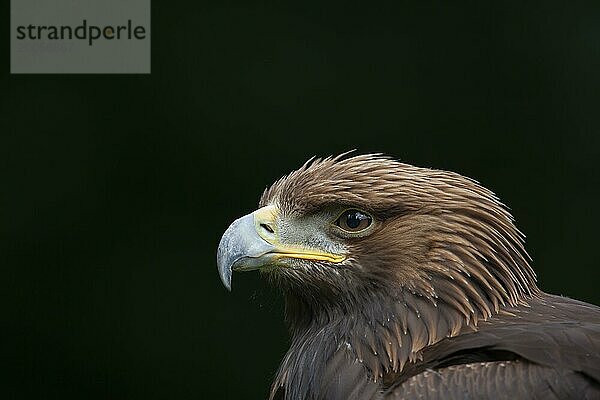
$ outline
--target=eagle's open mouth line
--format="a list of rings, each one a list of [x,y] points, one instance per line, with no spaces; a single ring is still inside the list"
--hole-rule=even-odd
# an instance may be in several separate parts
[[[279,251],[267,253],[276,257],[281,257],[302,259],[318,261],[326,261],[335,263],[339,263],[345,260],[344,256],[332,254],[324,253],[299,252],[295,251],[285,252]]]

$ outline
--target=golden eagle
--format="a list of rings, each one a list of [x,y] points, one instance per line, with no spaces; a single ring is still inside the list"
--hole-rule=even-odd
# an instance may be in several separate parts
[[[308,160],[302,167],[279,180],[263,193],[258,210],[233,222],[222,237],[216,258],[223,283],[230,289],[232,271],[259,270],[284,293],[286,318],[292,341],[272,385],[270,399],[522,399],[600,399],[600,307],[542,292],[536,285],[536,278],[524,246],[524,236],[519,232],[509,211],[490,190],[456,173],[410,166],[378,154]]]

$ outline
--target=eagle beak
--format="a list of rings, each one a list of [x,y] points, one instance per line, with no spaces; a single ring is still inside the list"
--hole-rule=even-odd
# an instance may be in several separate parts
[[[271,205],[257,210],[233,222],[226,231],[221,239],[217,253],[217,264],[222,282],[227,289],[231,290],[232,271],[249,271],[272,265],[283,265],[279,260],[286,259],[300,259],[314,261],[323,261],[331,263],[339,263],[344,260],[345,256],[322,251],[306,245],[294,243],[282,243],[279,238],[276,220],[278,216],[278,210],[275,206]]]
[[[271,233],[261,220],[265,212],[266,207],[238,219],[233,222],[224,233],[219,244],[217,255],[217,264],[222,282],[227,289],[231,290],[232,270],[251,270],[259,268],[266,264],[266,260],[262,257],[275,250],[274,246],[259,235],[257,227],[264,229],[267,233]]]

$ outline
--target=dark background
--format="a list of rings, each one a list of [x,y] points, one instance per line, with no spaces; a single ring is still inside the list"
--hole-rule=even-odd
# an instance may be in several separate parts
[[[279,296],[255,274],[236,274],[232,294],[222,288],[215,265],[216,245],[231,220],[254,209],[263,188],[313,155],[335,154],[354,148],[360,152],[379,151],[416,165],[453,170],[477,179],[497,193],[512,210],[523,232],[543,289],[600,304],[598,269],[600,102],[600,3],[546,2],[456,5],[397,2],[395,7],[343,5],[232,6],[153,1],[151,76],[71,75],[9,75],[8,28],[4,29],[5,59],[0,66],[0,260],[3,272],[2,331],[3,362],[11,372],[2,375],[2,392],[13,398],[209,398],[264,398],[287,343]]]

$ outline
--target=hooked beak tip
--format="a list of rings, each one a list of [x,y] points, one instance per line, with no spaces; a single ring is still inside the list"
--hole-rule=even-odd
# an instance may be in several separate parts
[[[232,274],[234,267],[238,270],[252,270],[249,268],[243,269],[241,263],[248,264],[257,264],[251,260],[261,260],[260,257],[274,249],[273,245],[265,241],[257,232],[255,226],[254,213],[252,213],[240,218],[232,223],[225,232],[222,237],[217,251],[217,264],[221,280],[226,289],[231,291]],[[257,268],[261,265],[253,265],[253,269]]]
[[[230,276],[226,279],[222,278],[222,282],[225,287],[227,290],[227,291],[231,292],[231,276]]]

